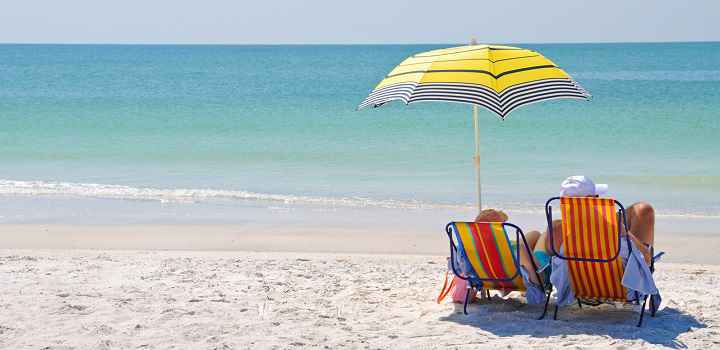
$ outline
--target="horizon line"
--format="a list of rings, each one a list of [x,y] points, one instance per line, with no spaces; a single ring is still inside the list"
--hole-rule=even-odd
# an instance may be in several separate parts
[[[209,42],[0,42],[0,45],[100,45],[132,46],[134,45],[161,46],[262,46],[351,46],[392,45],[396,46],[403,45],[460,45],[463,43],[455,42],[356,42],[352,43],[330,42],[309,42],[305,43],[291,42],[270,43],[264,42],[239,42],[235,43],[231,42],[219,42],[215,43]],[[581,41],[543,42],[492,42],[486,44],[529,45],[554,45],[595,44],[666,44],[689,43],[720,43],[720,40],[690,40],[686,41],[676,40],[668,41],[599,41],[585,42]]]

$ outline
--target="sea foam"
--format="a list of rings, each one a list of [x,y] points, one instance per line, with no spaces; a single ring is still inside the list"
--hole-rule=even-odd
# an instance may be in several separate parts
[[[262,193],[240,190],[192,189],[182,188],[168,189],[148,187],[137,187],[108,184],[35,181],[0,180],[0,196],[51,196],[149,201],[158,201],[166,203],[186,203],[199,202],[218,199],[223,200],[237,200],[271,202],[287,204],[309,204],[329,206],[364,207],[390,208],[399,209],[470,208],[466,205],[440,204],[411,200],[374,199],[361,197],[328,197]]]
[[[0,179],[0,197],[18,196],[37,197],[88,198],[140,201],[157,201],[163,203],[197,203],[218,200],[229,200],[267,203],[269,209],[279,209],[278,205],[313,205],[331,207],[378,208],[414,210],[450,209],[472,211],[476,207],[470,203],[459,204],[430,202],[417,200],[379,199],[355,196],[341,197],[316,196],[264,193],[240,190],[172,188],[138,187],[110,184],[9,180]],[[544,210],[535,203],[486,203],[484,207],[495,208],[520,214],[544,215]],[[691,219],[720,219],[720,215],[712,213],[674,210],[663,210],[655,215],[661,217]]]

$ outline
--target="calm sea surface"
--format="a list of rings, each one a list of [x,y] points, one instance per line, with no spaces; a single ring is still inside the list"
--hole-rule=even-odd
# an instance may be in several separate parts
[[[0,221],[23,221],[24,210],[39,220],[53,212],[53,203],[72,202],[77,216],[91,216],[97,199],[110,200],[120,205],[181,203],[186,213],[206,203],[221,202],[225,209],[250,203],[260,207],[288,209],[297,206],[376,208],[467,210],[474,202],[473,135],[470,106],[435,102],[408,106],[398,103],[361,111],[354,110],[376,83],[407,55],[448,45],[315,46],[252,46],[0,45],[0,207],[13,215],[0,216]],[[520,45],[540,51],[566,70],[593,95],[592,101],[553,101],[522,107],[503,121],[481,109],[483,187],[487,204],[523,213],[541,212],[545,199],[558,193],[559,183],[568,175],[583,174],[610,185],[611,193],[623,202],[646,200],[654,203],[662,217],[720,217],[720,43],[650,44]]]

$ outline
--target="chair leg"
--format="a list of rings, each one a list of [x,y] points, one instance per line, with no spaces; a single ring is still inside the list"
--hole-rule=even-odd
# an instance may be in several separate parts
[[[486,297],[488,301],[491,299],[490,290],[488,289],[484,290],[486,291]]]
[[[578,307],[581,308],[582,308],[582,304],[580,300],[578,299],[577,298]]]
[[[641,311],[637,327],[641,327],[643,319],[645,308],[648,296],[645,296],[642,304]]]
[[[551,294],[551,291],[548,291],[547,294],[546,300],[543,311],[541,315],[538,319],[538,320],[542,320],[545,316],[547,312],[548,307]]]
[[[469,303],[470,292],[472,288],[468,286],[466,293],[464,304],[463,311],[465,315],[468,315],[467,309],[468,301]]]
[[[654,297],[653,299],[651,294],[650,299],[650,305],[651,317],[655,317],[656,315],[656,311],[654,303]]]
[[[555,306],[553,318],[555,320],[557,320],[558,308],[558,304],[555,305]]]

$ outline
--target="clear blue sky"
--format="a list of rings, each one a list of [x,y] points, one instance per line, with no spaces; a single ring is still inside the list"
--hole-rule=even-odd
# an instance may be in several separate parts
[[[496,43],[644,41],[720,41],[720,0],[625,0],[491,1],[473,0],[451,1],[369,0],[355,1],[333,0],[260,0],[256,1],[240,0],[117,0],[113,1],[93,0],[19,0],[5,2],[0,11],[0,42],[25,43],[447,43],[464,42],[475,36],[479,41]]]

